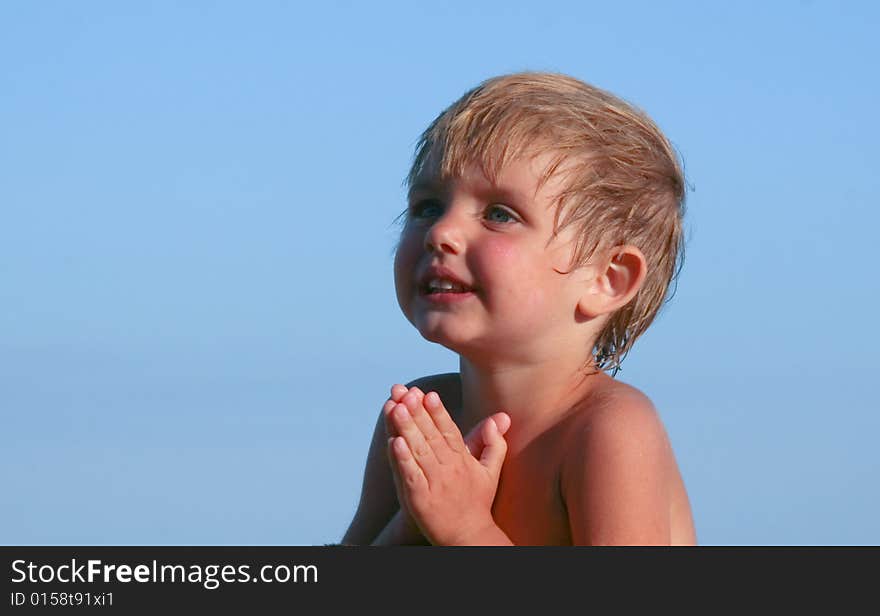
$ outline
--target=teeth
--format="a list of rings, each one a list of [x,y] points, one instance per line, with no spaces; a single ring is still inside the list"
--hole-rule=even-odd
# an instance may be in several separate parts
[[[465,288],[448,280],[442,279],[431,279],[428,283],[428,291],[445,291],[462,292],[466,290]]]
[[[437,279],[429,281],[429,288],[446,289],[452,289],[455,285],[451,282],[447,280],[438,280]]]

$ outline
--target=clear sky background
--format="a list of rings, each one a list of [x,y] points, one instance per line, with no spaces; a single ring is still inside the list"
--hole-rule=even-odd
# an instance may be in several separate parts
[[[677,294],[628,357],[618,377],[651,396],[667,426],[690,494],[701,544],[880,544],[880,406],[876,393],[880,166],[879,6],[871,2],[506,2],[2,2],[0,11],[0,544],[320,544],[339,541],[355,510],[371,431],[390,384],[457,368],[457,356],[420,338],[396,307],[392,277],[393,220],[404,207],[403,181],[417,136],[441,109],[487,76],[524,69],[560,71],[610,90],[648,111],[680,150],[688,175],[687,254]]]

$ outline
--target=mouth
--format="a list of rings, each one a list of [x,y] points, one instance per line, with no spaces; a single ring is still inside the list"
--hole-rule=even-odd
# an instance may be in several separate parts
[[[472,293],[474,290],[473,288],[457,281],[445,278],[431,278],[420,285],[419,290],[421,295],[460,295]]]
[[[453,304],[467,299],[473,296],[476,290],[474,286],[457,277],[452,271],[442,266],[435,265],[423,274],[418,285],[418,292],[420,297],[431,304]]]

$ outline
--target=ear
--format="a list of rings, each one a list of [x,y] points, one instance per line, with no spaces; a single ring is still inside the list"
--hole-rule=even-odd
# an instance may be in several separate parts
[[[617,246],[605,255],[605,260],[598,263],[578,303],[578,312],[584,316],[590,318],[612,313],[627,304],[635,295],[643,283],[647,270],[646,260],[643,254],[637,247],[631,245]]]

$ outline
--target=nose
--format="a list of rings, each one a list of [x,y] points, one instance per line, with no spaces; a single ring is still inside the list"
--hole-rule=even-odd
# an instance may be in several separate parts
[[[435,221],[425,234],[425,250],[429,252],[444,252],[452,254],[459,254],[464,244],[460,222],[455,217],[450,208],[445,214]]]

